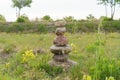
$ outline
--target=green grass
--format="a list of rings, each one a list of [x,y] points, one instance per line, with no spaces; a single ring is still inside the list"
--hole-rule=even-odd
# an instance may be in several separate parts
[[[52,55],[54,55],[49,51],[51,46],[53,45],[53,41],[56,36],[54,35],[56,34],[40,34],[32,33],[28,34],[24,34],[8,33],[10,34],[4,33],[0,33],[0,49],[3,49],[3,51],[0,55],[2,55],[2,57],[0,57],[0,80],[45,80],[82,80],[83,75],[89,75],[93,78],[95,74],[94,72],[94,68],[96,67],[95,63],[96,57],[95,53],[96,49],[96,45],[98,45],[99,44],[95,42],[99,39],[97,39],[97,33],[90,33],[74,34],[66,33],[65,36],[67,36],[70,45],[72,42],[75,46],[70,54],[70,59],[71,59],[77,62],[78,64],[77,66],[70,68],[71,69],[67,72],[62,72],[59,74],[58,75],[56,71],[60,71],[59,68],[50,68],[48,65],[48,61],[52,59]],[[120,63],[120,58],[119,60],[120,54],[120,34],[118,33],[108,33],[106,34],[101,34],[104,43],[103,47],[100,47],[104,50],[99,49],[101,50],[102,54],[99,54],[100,58],[98,65],[102,67],[103,67],[104,70],[103,70],[99,67],[98,66],[98,71],[99,75],[98,80],[103,79],[101,80],[105,80],[106,77],[111,77],[109,76],[115,77],[116,80],[120,80],[120,78],[118,74],[120,74],[119,71],[118,73],[120,67],[118,66]],[[22,53],[23,55],[26,50],[31,50],[38,49],[40,48],[46,50],[46,54],[39,54],[34,58],[36,59],[31,60],[27,63],[21,63],[22,57]],[[112,70],[111,72],[108,68],[109,65],[112,65]],[[11,57],[6,55],[10,55],[11,53]],[[7,63],[9,65],[6,67]],[[106,76],[104,76],[100,75],[102,74]],[[53,71],[50,73],[48,72]],[[105,60],[106,62],[106,63],[104,62]],[[55,76],[50,76],[53,75]],[[100,69],[100,73],[99,71]]]

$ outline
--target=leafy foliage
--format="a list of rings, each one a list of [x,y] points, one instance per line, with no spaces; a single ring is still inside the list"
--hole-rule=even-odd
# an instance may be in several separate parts
[[[67,16],[63,19],[67,22],[73,22],[75,20],[74,17],[70,16],[67,17]]]
[[[17,7],[19,10],[18,18],[20,15],[20,10],[24,7],[30,7],[30,5],[32,2],[32,0],[12,0],[13,4],[13,7]]]
[[[22,16],[18,17],[16,22],[29,22],[29,18],[25,15],[20,15]]]
[[[86,17],[88,21],[95,21],[97,19],[91,14],[90,14]]]
[[[48,15],[44,15],[46,16],[43,16],[42,20],[48,21],[52,21],[51,17]]]
[[[106,6],[108,5],[110,7],[111,11],[111,18],[113,21],[114,13],[115,15],[115,11],[116,7],[115,9],[116,5],[119,5],[120,4],[120,0],[96,0],[99,1],[99,4],[104,4],[106,9],[108,8]],[[106,10],[106,12],[107,12],[107,11]]]
[[[6,20],[4,16],[0,14],[0,22],[6,22]]]

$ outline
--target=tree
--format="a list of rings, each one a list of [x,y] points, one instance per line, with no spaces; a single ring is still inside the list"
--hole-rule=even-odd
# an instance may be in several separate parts
[[[107,18],[107,6],[108,0],[97,0],[100,2],[97,4],[101,4],[99,5],[103,4],[105,7],[105,13]]]
[[[90,14],[86,17],[88,21],[93,21],[98,20],[91,14]]]
[[[73,16],[67,16],[63,19],[67,22],[71,22],[75,20]]]
[[[52,21],[51,17],[48,15],[44,15],[46,16],[43,16],[42,20],[47,21]]]
[[[111,9],[111,19],[113,19],[115,13],[116,5],[120,3],[120,0],[108,0],[108,4],[110,5]]]
[[[32,2],[32,0],[12,0],[13,4],[13,7],[17,7],[19,9],[18,14],[18,18],[20,16],[20,12],[23,7],[32,7],[30,5]]]
[[[101,2],[99,3],[106,5],[106,6],[109,5],[111,9],[111,19],[115,18],[114,17],[116,6],[116,5],[120,4],[120,0],[96,0]]]
[[[0,14],[0,22],[6,22],[6,20],[4,16]]]

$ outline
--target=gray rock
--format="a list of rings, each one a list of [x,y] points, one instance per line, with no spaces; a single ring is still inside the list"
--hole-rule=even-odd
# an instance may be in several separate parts
[[[66,71],[71,67],[77,65],[77,63],[71,60],[68,60],[64,62],[56,61],[57,60],[52,60],[48,62],[50,63],[49,64],[52,66],[60,66],[61,67]]]
[[[71,52],[71,47],[69,45],[65,46],[59,46],[59,47],[54,45],[50,47],[50,50],[52,53],[57,55],[58,54],[67,54]]]
[[[58,35],[62,35],[66,32],[66,28],[64,27],[60,28],[57,28],[55,32],[57,36]]]
[[[53,41],[54,45],[59,46],[65,46],[69,43],[68,42],[67,38],[61,35],[58,35],[54,41],[54,43]]]
[[[64,54],[60,55],[54,55],[53,58],[56,62],[57,61],[64,62],[68,60],[68,54]]]
[[[53,24],[57,27],[64,27],[66,24],[66,22],[62,20],[58,21],[57,21]]]

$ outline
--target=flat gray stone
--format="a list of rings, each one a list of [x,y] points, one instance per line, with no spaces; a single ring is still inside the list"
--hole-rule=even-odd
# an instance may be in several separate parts
[[[66,24],[66,22],[64,21],[57,21],[53,24],[57,27],[64,27]]]
[[[56,66],[61,67],[66,70],[67,70],[71,67],[77,65],[77,62],[70,60],[66,60],[68,61],[63,62],[52,60],[48,62],[50,63],[49,64],[52,66]]]
[[[54,54],[67,54],[71,52],[71,47],[67,45],[68,46],[56,46],[54,45],[50,47],[50,51]]]

